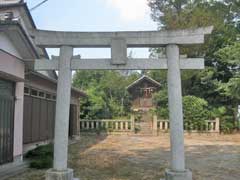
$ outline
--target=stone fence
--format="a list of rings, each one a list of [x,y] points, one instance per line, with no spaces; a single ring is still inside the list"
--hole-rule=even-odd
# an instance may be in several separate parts
[[[89,120],[80,120],[80,133],[99,133],[118,134],[131,134],[135,133],[135,129],[136,125],[133,114],[130,119],[117,119]],[[200,128],[198,125],[190,124],[186,122],[184,124],[184,128],[185,132],[193,133],[197,132],[202,133],[219,133],[220,131],[220,122],[219,118],[214,119],[216,120],[206,120],[204,125],[203,123]],[[165,133],[169,132],[170,126],[169,120],[166,120],[158,119],[157,116],[154,116],[152,121],[152,130],[153,134],[160,133]]]
[[[195,125],[187,122],[184,123],[184,128],[185,132],[190,132],[195,133],[193,132],[198,132],[219,133],[220,131],[220,122],[219,118],[214,119],[216,120],[206,120],[205,123],[200,125],[200,128],[199,125]],[[169,120],[156,119],[158,118],[155,115],[153,118],[153,131],[158,132],[168,132],[170,128],[170,125]]]
[[[113,133],[118,134],[118,133],[122,134],[126,133],[126,134],[134,132],[134,117],[130,118],[132,119],[120,120],[118,120],[114,119],[108,120],[102,119],[104,120],[80,120],[80,133],[83,132],[100,132]]]

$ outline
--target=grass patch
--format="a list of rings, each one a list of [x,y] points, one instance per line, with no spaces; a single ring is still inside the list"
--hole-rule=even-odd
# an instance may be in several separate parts
[[[53,144],[47,144],[49,145],[45,145],[39,146],[35,149],[28,152],[25,157],[30,160],[30,167],[33,168],[40,169],[44,169],[51,168],[53,165]]]

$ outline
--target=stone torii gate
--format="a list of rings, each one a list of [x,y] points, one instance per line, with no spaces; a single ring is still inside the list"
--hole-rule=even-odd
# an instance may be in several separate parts
[[[204,59],[200,58],[189,59],[185,58],[181,59],[179,52],[179,45],[183,46],[204,43],[204,35],[212,33],[212,27],[183,30],[140,32],[63,32],[36,30],[32,31],[32,36],[37,46],[44,48],[60,48],[60,57],[55,57],[51,60],[41,59],[35,61],[35,70],[58,70],[59,72],[57,91],[56,116],[55,122],[54,155],[54,163],[53,168],[46,172],[46,180],[73,180],[73,170],[67,168],[68,140],[68,123],[71,87],[72,70],[139,70],[168,69],[168,84],[169,106],[170,128],[171,152],[171,168],[166,170],[166,180],[192,180],[192,175],[191,171],[186,169],[185,165],[184,142],[183,120],[182,101],[181,78],[181,69],[204,69]],[[127,59],[127,47],[166,47],[167,59]],[[80,48],[99,48],[104,47],[111,48],[111,59],[81,59],[80,56],[73,56],[73,48]]]

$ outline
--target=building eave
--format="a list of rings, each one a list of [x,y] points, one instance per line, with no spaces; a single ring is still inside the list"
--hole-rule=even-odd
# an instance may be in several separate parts
[[[5,33],[12,42],[17,44],[16,47],[18,47],[19,52],[24,60],[26,61],[29,60],[31,61],[32,59],[39,58],[39,56],[33,44],[29,38],[25,31],[21,25],[18,21],[0,21],[0,32],[1,32]]]
[[[161,85],[160,83],[153,79],[145,75],[141,77],[132,83],[128,86],[127,87],[126,89],[128,90],[134,87],[139,83],[145,79],[151,82],[157,86],[158,87],[162,86]]]
[[[32,74],[39,77],[51,82],[55,84],[57,84],[57,80],[44,75],[38,72],[34,71],[30,71],[26,74]],[[84,92],[76,88],[72,87],[71,90],[76,93],[80,95],[82,97],[87,97],[87,94]]]
[[[27,4],[22,1],[21,1],[18,3],[2,4],[0,4],[0,9],[13,8],[20,7],[24,8],[25,12],[26,12],[31,24],[33,27],[34,28],[36,29],[36,24],[35,24],[32,16],[27,6]]]
[[[15,8],[19,8],[17,7],[23,8],[25,13],[26,13],[28,19],[32,27],[30,28],[35,29],[37,29],[36,24],[34,22],[33,18],[27,5],[27,3],[25,3],[22,1],[18,2],[20,3],[6,4],[0,5],[0,10],[2,9]],[[49,58],[48,54],[47,53],[46,49],[42,48],[38,48],[42,50],[44,57]]]

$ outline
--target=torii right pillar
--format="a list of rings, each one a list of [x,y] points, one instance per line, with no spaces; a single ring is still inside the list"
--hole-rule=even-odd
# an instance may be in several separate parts
[[[170,129],[171,152],[171,168],[166,170],[166,180],[192,180],[192,175],[191,171],[186,169],[185,166],[184,142],[183,116],[182,99],[181,77],[180,66],[180,60],[179,49],[178,45],[171,44],[166,47],[167,52],[168,72],[168,95],[169,107]]]

